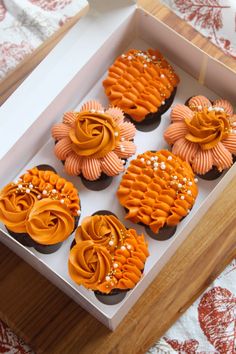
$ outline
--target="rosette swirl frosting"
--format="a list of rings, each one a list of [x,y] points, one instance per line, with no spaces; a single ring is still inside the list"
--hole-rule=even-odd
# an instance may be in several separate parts
[[[71,249],[68,263],[69,273],[71,277],[77,284],[82,285],[89,289],[96,290],[108,294],[114,289],[127,290],[133,288],[141,278],[146,260],[149,254],[146,242],[143,235],[139,236],[134,229],[127,230],[121,222],[114,215],[94,215],[83,220],[76,233],[76,245]]]
[[[32,239],[40,244],[46,245],[50,245],[62,242],[70,236],[73,231],[75,223],[74,217],[70,213],[67,207],[58,201],[47,198],[41,200],[34,204],[29,213],[26,222],[26,232],[30,235]]]
[[[37,200],[37,196],[39,193],[34,189],[31,193],[19,193],[17,190],[18,186],[12,183],[10,183],[1,191],[0,196],[0,219],[6,226],[10,230],[17,233],[25,233],[26,231],[25,222],[29,211],[33,206]]]
[[[187,102],[187,106],[178,104],[172,109],[171,118],[172,122],[165,132],[164,136],[166,140],[172,147],[173,153],[190,163],[195,173],[203,175],[210,171],[215,166],[220,171],[229,168],[233,162],[233,155],[236,155],[236,125],[233,112],[233,107],[227,100],[221,99],[216,100],[211,103],[208,98],[199,95],[193,97]]]
[[[112,258],[109,252],[105,247],[100,245],[96,245],[92,240],[88,240],[76,244],[71,250],[70,253],[68,266],[69,268],[69,273],[72,278],[78,285],[82,285],[89,289],[95,290],[98,285],[105,280],[106,275],[110,271],[112,263]]]
[[[204,109],[203,111],[195,113],[193,119],[185,118],[185,123],[187,127],[188,132],[185,137],[189,142],[198,143],[203,150],[211,149],[216,146],[219,142],[228,136],[230,129],[230,123],[226,113],[221,111],[217,111],[213,110],[209,112],[208,109]]]
[[[74,127],[70,131],[69,136],[72,142],[72,148],[79,156],[95,158],[101,158],[105,156],[114,149],[116,145],[118,140],[119,130],[112,117],[107,114],[96,113],[86,112],[81,112],[76,119]],[[115,132],[117,132],[117,137],[115,136]]]
[[[75,238],[77,243],[83,240],[93,240],[94,243],[102,245],[106,247],[114,248],[123,243],[123,239],[125,232],[126,234],[126,229],[122,223],[113,215],[93,215],[95,216],[90,216],[83,219],[83,223],[79,226],[76,232]]]
[[[118,108],[111,107],[106,110],[98,101],[87,101],[81,108],[80,112],[68,112],[64,114],[63,122],[57,124],[52,127],[52,135],[56,142],[55,149],[55,154],[59,160],[65,161],[64,167],[66,172],[70,175],[76,176],[82,174],[85,179],[92,181],[99,179],[102,173],[111,177],[117,175],[124,170],[124,166],[125,160],[134,154],[136,150],[133,140],[136,130],[132,123],[124,122],[124,113]]]
[[[80,203],[77,190],[72,184],[51,171],[45,171],[33,168],[21,176],[18,180],[7,185],[0,193],[0,221],[11,231],[17,233],[27,233],[32,239],[41,244],[50,245],[64,241],[73,231],[75,223],[75,216],[80,216]]]

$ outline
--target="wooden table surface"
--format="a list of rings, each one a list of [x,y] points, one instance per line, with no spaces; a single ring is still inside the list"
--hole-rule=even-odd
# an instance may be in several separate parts
[[[0,243],[1,264],[0,271],[0,317],[38,353],[88,354],[92,353],[105,354],[110,353],[121,354],[144,353],[178,318],[236,255],[235,227],[236,223],[235,207],[236,203],[236,177],[227,187],[202,220],[128,314],[125,319],[115,332],[111,332],[22,260]],[[192,28],[179,19],[166,8],[153,0],[143,0],[146,8],[159,18],[199,46],[208,53],[214,56],[236,71],[236,64],[234,60],[227,57]]]

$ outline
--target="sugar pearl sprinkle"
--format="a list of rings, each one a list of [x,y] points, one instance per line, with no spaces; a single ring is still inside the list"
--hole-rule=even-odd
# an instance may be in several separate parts
[[[36,197],[39,201],[43,198],[51,198],[49,199],[60,201],[61,205],[62,204],[67,204],[69,200],[70,200],[70,196],[66,194],[61,193],[55,189],[45,189],[42,191],[39,190],[38,186],[34,186],[32,182],[25,182],[20,178],[15,182],[11,184],[15,186],[16,186],[16,194],[25,194],[23,193],[30,194],[36,194]],[[75,211],[78,216],[82,215],[81,214],[81,210],[79,209]],[[66,203],[64,198],[66,198],[67,202],[67,203]]]
[[[142,62],[144,68],[147,68],[149,63],[157,64],[158,66],[162,67],[161,60],[156,57],[155,55],[151,56],[148,52],[138,51],[138,52],[131,54],[128,55],[124,54],[121,55],[121,58],[126,60],[126,59],[130,61],[134,60],[138,58],[141,58]],[[160,78],[165,78],[165,75],[161,73]]]
[[[188,188],[194,185],[192,184],[198,182],[197,178],[192,179],[182,175],[179,176],[171,173],[174,169],[173,168],[172,162],[174,158],[170,155],[166,157],[164,157],[165,161],[161,161],[157,162],[159,156],[153,156],[153,155],[146,158],[140,156],[140,160],[142,168],[147,169],[145,168],[152,169],[156,173],[158,173],[158,176],[167,182],[167,186],[174,189],[176,193],[177,198],[181,200],[185,200],[185,198],[188,203],[193,198],[192,191]]]

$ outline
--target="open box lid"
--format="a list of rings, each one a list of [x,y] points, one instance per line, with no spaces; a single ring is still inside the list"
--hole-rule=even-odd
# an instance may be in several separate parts
[[[18,142],[23,139],[25,133],[44,112],[56,98],[61,94],[61,105],[69,101],[68,95],[62,95],[63,90],[73,79],[76,73],[81,70],[92,57],[97,50],[103,46],[109,36],[120,28],[121,24],[135,13],[136,8],[141,6],[145,10],[146,5],[151,2],[147,0],[121,0],[117,1],[105,0],[91,0],[89,13],[77,23],[73,27],[12,95],[4,104],[0,110],[0,136],[1,140],[0,149],[0,168],[4,166],[3,172],[7,174],[15,160],[17,155],[20,159],[21,157],[17,149]],[[224,88],[228,85],[233,86],[233,81],[235,77],[229,69],[225,76],[225,67],[207,54],[201,55],[201,69],[197,75],[200,82],[203,83],[207,73],[206,81],[213,77],[215,69],[224,72],[225,81]],[[178,40],[178,45],[185,50],[190,46],[190,42],[170,28],[162,22],[151,15],[153,21],[157,21],[161,23],[160,30],[160,36],[163,36],[162,43],[164,43],[166,34],[168,31],[168,40],[174,41]],[[25,161],[30,158],[30,151],[25,151]],[[76,103],[78,97],[70,97],[70,102]],[[216,84],[221,85],[221,80],[215,78]],[[62,113],[58,106],[58,118]],[[34,147],[39,150],[40,145]],[[50,109],[47,109],[47,114],[49,114]],[[144,19],[145,14],[140,20]],[[195,47],[193,43],[191,47]],[[199,48],[199,52],[203,53]]]

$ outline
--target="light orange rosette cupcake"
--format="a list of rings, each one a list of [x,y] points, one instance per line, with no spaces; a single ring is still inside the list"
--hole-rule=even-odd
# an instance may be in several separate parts
[[[118,295],[120,302],[120,294],[125,295],[126,291],[132,289],[141,279],[146,260],[149,254],[146,242],[143,235],[138,235],[134,229],[126,229],[124,225],[113,215],[94,215],[85,218],[77,229],[75,239],[75,245],[71,248],[69,257],[68,266],[70,277],[79,285],[83,285],[85,288],[93,290],[98,298],[102,301],[107,299],[106,295],[112,295],[112,302],[116,301],[114,295]]]
[[[195,96],[187,101],[186,105],[177,104],[172,110],[171,115],[171,124],[164,133],[165,140],[172,146],[173,153],[179,156],[184,160],[191,164],[193,171],[205,179],[215,179],[221,174],[223,170],[228,169],[233,163],[233,158],[236,154],[236,116],[233,112],[233,107],[227,100],[219,99],[212,102],[204,96]]]
[[[43,253],[50,253],[56,251],[60,246],[62,242],[68,238],[76,226],[81,212],[80,207],[80,202],[77,189],[69,182],[59,176],[54,172],[50,170],[41,170],[36,167],[23,174],[16,182],[9,183],[0,193],[0,220],[6,227],[12,236],[24,245],[32,247]]]
[[[127,213],[125,218],[135,223],[140,223],[146,226],[146,230],[151,237],[160,240],[166,239],[172,236],[181,220],[189,213],[195,202],[198,192],[197,181],[189,164],[167,150],[162,150],[155,152],[148,151],[139,155],[134,161],[133,159],[122,178],[117,194],[120,203],[126,209]]]
[[[179,79],[172,67],[158,50],[149,49],[144,51],[135,49],[131,49],[118,57],[108,71],[108,75],[103,82],[105,92],[111,104],[120,108],[136,123],[146,123],[151,120],[155,120],[169,108],[174,98]]]
[[[66,172],[70,175],[75,176],[80,175],[89,181],[96,181],[100,179],[104,176],[112,177],[121,173],[124,169],[125,160],[134,154],[136,150],[133,140],[136,130],[133,124],[125,121],[123,112],[118,108],[111,108],[105,109],[98,101],[89,101],[82,106],[80,112],[69,112],[64,114],[63,122],[53,126],[52,131],[52,137],[56,140],[55,151],[57,158],[65,163],[64,167]]]

